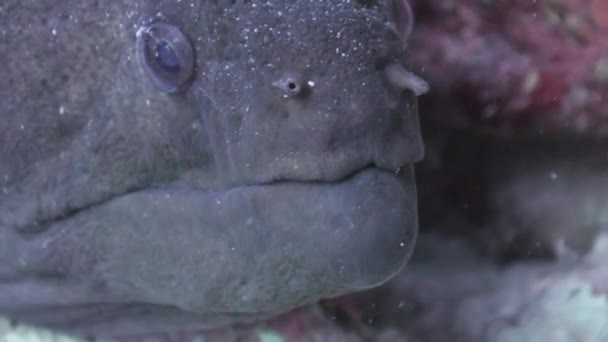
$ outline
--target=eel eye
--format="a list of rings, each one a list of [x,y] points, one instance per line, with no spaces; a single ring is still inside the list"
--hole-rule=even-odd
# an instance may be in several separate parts
[[[169,93],[174,93],[184,89],[189,83],[194,73],[194,52],[191,44],[185,35],[176,27],[165,23],[154,23],[139,30],[137,34],[136,45],[137,58],[145,73],[162,92]]]

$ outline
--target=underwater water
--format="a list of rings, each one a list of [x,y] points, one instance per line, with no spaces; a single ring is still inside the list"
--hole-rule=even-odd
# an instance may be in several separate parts
[[[50,2],[4,0],[0,5],[0,317],[0,342],[158,341],[163,342],[237,341],[266,342],[314,341],[447,342],[608,342],[608,124],[608,0],[514,0],[510,1],[442,0],[263,0],[60,1]]]

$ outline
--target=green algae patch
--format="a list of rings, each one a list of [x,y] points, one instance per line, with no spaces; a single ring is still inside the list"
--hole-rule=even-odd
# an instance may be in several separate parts
[[[267,331],[262,331],[258,334],[260,342],[285,342],[285,340],[278,334],[272,331],[265,330]]]
[[[83,340],[65,336],[47,331],[47,330],[37,328],[22,324],[13,325],[8,320],[0,318],[0,341],[3,342],[83,342]]]
[[[524,341],[547,342],[568,342],[572,341],[587,342],[603,342],[608,341],[608,301],[606,296],[593,294],[592,286],[573,277],[565,278],[546,290],[538,299],[526,306],[518,316],[517,324],[502,327],[498,332],[496,342],[517,342]]]

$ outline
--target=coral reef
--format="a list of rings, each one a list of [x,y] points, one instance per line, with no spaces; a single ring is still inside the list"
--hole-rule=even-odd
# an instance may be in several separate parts
[[[608,33],[608,3],[604,0],[459,0],[455,1],[435,0],[412,0],[416,10],[417,26],[411,44],[414,64],[432,85],[432,91],[423,104],[423,115],[433,115],[437,121],[456,127],[465,127],[507,135],[531,132],[563,131],[602,135],[608,133],[608,43],[605,38]]]
[[[606,283],[608,279],[608,268],[604,261],[608,251],[607,238],[599,239],[592,252],[578,263],[558,263],[547,261],[521,263],[500,267],[488,259],[473,252],[471,246],[462,240],[429,235],[421,239],[417,254],[408,271],[402,273],[385,286],[356,296],[356,300],[367,310],[367,314],[381,325],[399,326],[410,335],[412,341],[501,342],[530,341],[546,342],[563,341],[606,341],[608,337],[608,303]]]

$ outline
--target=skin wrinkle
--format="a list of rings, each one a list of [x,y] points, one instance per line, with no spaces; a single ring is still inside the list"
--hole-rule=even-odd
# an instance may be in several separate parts
[[[231,174],[232,178],[238,177],[238,169],[229,149],[221,148],[226,145],[227,138],[223,136],[219,139],[212,139],[213,155],[216,161],[219,157],[228,161],[228,165],[216,163],[216,168],[218,173],[227,171],[219,169],[223,166],[228,166],[229,168],[228,172]],[[215,114],[222,119],[221,123],[223,127],[228,127],[227,122],[230,111],[222,108],[218,103],[214,101],[212,96],[210,96],[210,92],[213,92],[215,83],[210,81],[209,86],[210,91],[206,91],[204,87],[199,88],[205,98],[212,106],[211,111],[216,110]],[[208,116],[203,115],[203,120],[205,123]],[[205,124],[208,130],[211,128],[211,124]],[[216,68],[219,68],[219,63],[214,61],[210,63],[217,63]],[[213,81],[216,77],[209,77],[208,79]],[[210,136],[215,136],[215,134],[208,131]],[[220,134],[226,130],[219,130]]]

